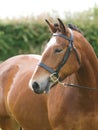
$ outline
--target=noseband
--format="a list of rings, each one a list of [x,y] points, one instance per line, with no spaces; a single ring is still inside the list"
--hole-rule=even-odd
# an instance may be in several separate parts
[[[80,60],[76,49],[74,45],[73,38],[74,40],[73,31],[70,29],[69,28],[70,33],[70,37],[67,37],[67,36],[63,34],[53,33],[53,36],[56,36],[61,37],[69,41],[69,45],[62,60],[60,64],[57,69],[58,70],[54,70],[45,64],[41,62],[38,64],[38,65],[46,70],[50,73],[51,73],[51,76],[50,76],[54,82],[55,79],[54,78],[55,76],[57,81],[58,79],[60,82],[61,78],[59,77],[59,73],[64,64],[66,64],[67,61],[72,51],[72,49],[75,53],[78,63],[80,64]]]

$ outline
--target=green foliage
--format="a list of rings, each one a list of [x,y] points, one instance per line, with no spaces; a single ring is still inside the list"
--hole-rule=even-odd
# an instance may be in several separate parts
[[[0,60],[4,60],[15,55],[29,53],[35,53],[39,54],[41,53],[43,48],[49,39],[50,35],[48,27],[45,22],[41,22],[42,17],[41,19],[34,20],[34,19],[28,22],[24,20],[25,21],[15,22],[16,21],[7,22],[1,21],[0,24]],[[85,11],[81,13],[77,13],[72,15],[70,12],[68,16],[68,12],[64,19],[65,23],[72,23],[78,26],[83,32],[85,37],[86,37],[93,47],[95,51],[97,56],[98,56],[98,8],[96,5],[94,8],[87,11]]]
[[[9,23],[11,24],[7,23],[9,24],[0,24],[0,60],[4,60],[10,57],[18,54],[31,53],[40,53],[42,48],[41,47],[43,43],[44,45],[47,40],[49,36],[47,32],[48,32],[48,30],[47,26],[44,26],[40,23],[29,23],[31,24],[25,23],[21,23],[15,24]]]

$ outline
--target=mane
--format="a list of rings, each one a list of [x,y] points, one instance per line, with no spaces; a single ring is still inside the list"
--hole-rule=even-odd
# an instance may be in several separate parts
[[[68,26],[69,28],[78,32],[82,34],[83,36],[83,32],[75,25],[69,23]],[[58,23],[54,23],[54,26],[59,32],[60,30]]]
[[[82,34],[84,33],[77,27],[77,26],[72,24],[68,24],[68,27],[73,30],[77,31]]]

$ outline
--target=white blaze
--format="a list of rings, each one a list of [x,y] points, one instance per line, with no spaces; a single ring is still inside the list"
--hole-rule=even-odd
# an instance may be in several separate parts
[[[54,37],[52,37],[48,43],[47,46],[47,48],[56,43],[56,38]]]

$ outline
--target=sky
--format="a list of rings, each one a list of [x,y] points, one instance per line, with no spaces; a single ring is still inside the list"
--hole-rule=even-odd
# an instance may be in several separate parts
[[[95,7],[93,6],[98,5],[98,0],[80,0],[82,1],[78,0],[0,0],[0,19],[8,18],[12,19],[13,18],[18,18],[24,16],[22,17],[29,16],[33,16],[31,15],[37,16],[43,13],[50,12],[48,13],[53,13],[53,11],[56,11],[58,15],[62,15],[61,16],[65,13],[64,12],[70,11],[71,13],[76,12],[80,12],[84,10],[88,10],[90,8]]]

